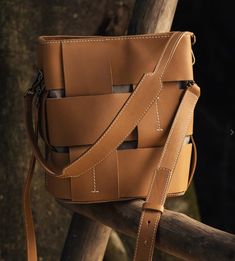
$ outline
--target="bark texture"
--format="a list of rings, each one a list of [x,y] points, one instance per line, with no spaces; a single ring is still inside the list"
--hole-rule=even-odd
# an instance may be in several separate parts
[[[167,210],[164,211],[160,221],[160,225],[156,240],[156,246],[165,252],[166,252],[182,259],[182,260],[201,261],[226,261],[235,260],[235,235],[213,228],[197,221],[183,214]],[[82,205],[61,203],[67,208],[87,216],[131,237],[136,238],[138,225],[142,207],[143,201],[139,200],[134,200],[130,202],[103,203],[99,204]]]

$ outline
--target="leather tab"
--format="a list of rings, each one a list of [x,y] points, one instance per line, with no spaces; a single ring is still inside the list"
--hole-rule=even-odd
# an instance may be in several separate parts
[[[160,204],[155,204],[152,202],[144,202],[144,203],[142,207],[143,210],[151,210],[158,211],[162,213],[163,213],[164,209],[164,206]]]

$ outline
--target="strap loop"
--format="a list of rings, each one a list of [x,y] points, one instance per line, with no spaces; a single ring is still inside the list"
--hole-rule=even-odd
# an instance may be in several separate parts
[[[147,201],[143,203],[142,209],[145,210],[150,210],[157,211],[163,213],[164,209],[164,206],[160,204],[154,204],[150,202],[147,202]]]

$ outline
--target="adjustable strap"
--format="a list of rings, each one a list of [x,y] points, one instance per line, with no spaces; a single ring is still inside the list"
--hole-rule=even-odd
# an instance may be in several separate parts
[[[76,177],[80,176],[97,165],[102,161],[125,140],[131,131],[135,128],[157,98],[163,86],[162,79],[165,71],[174,54],[177,47],[184,33],[178,32],[173,34],[168,41],[156,66],[153,72],[144,75],[132,94],[129,98],[112,123],[100,138],[96,141],[94,145],[79,158],[71,164],[67,166],[62,170],[58,170],[48,164],[44,159],[39,149],[37,141],[37,130],[34,131],[32,118],[33,104],[34,99],[37,93],[34,89],[29,89],[25,96],[26,125],[29,137],[33,150],[34,155],[32,159],[24,190],[24,214],[26,226],[26,230],[28,253],[28,260],[33,261],[37,261],[36,247],[36,243],[29,198],[30,194],[30,186],[36,158],[42,167],[46,170],[48,174],[61,178]],[[179,124],[176,125],[170,133],[167,142],[164,148],[161,163],[158,167],[155,173],[145,208],[143,212],[142,223],[146,221],[146,217],[150,222],[154,223],[153,230],[147,230],[140,225],[139,239],[146,235],[154,234],[157,226],[160,217],[159,213],[164,210],[162,207],[164,203],[171,176],[174,168],[165,164],[172,161],[167,159],[172,156],[175,159],[173,164],[175,167],[182,143],[182,139],[180,139],[180,143],[177,147],[177,157],[175,157],[175,151],[173,143],[177,142]],[[138,239],[137,244],[136,259],[140,255],[141,249],[146,249],[142,247],[142,241]],[[156,186],[159,186],[157,197],[151,191],[155,192]],[[153,248],[151,244],[146,250],[147,252]],[[153,201],[153,198],[160,198],[157,203]],[[180,120],[184,123],[184,119],[181,115]],[[166,175],[166,182],[163,180]],[[172,155],[168,152],[172,150]],[[167,174],[157,174],[162,172]],[[165,190],[161,190],[165,185]],[[146,244],[148,245],[148,239]],[[156,237],[153,235],[152,238]]]
[[[136,246],[134,258],[134,261],[151,261],[153,255],[156,233],[159,223],[161,215],[164,209],[164,205],[171,180],[186,134],[190,122],[192,118],[195,106],[200,94],[200,88],[195,84],[186,90],[182,101],[179,107],[167,139],[159,162],[154,173],[145,203],[144,202],[139,226]]]

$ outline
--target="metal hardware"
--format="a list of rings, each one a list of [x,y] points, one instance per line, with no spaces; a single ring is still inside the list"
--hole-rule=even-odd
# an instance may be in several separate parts
[[[193,80],[190,80],[186,81],[186,87],[190,87],[194,85],[195,83],[195,81]]]
[[[44,79],[43,74],[41,70],[38,70],[38,73],[31,87],[25,92],[25,96],[28,95],[34,95],[36,94],[38,98],[42,93],[44,88]]]

